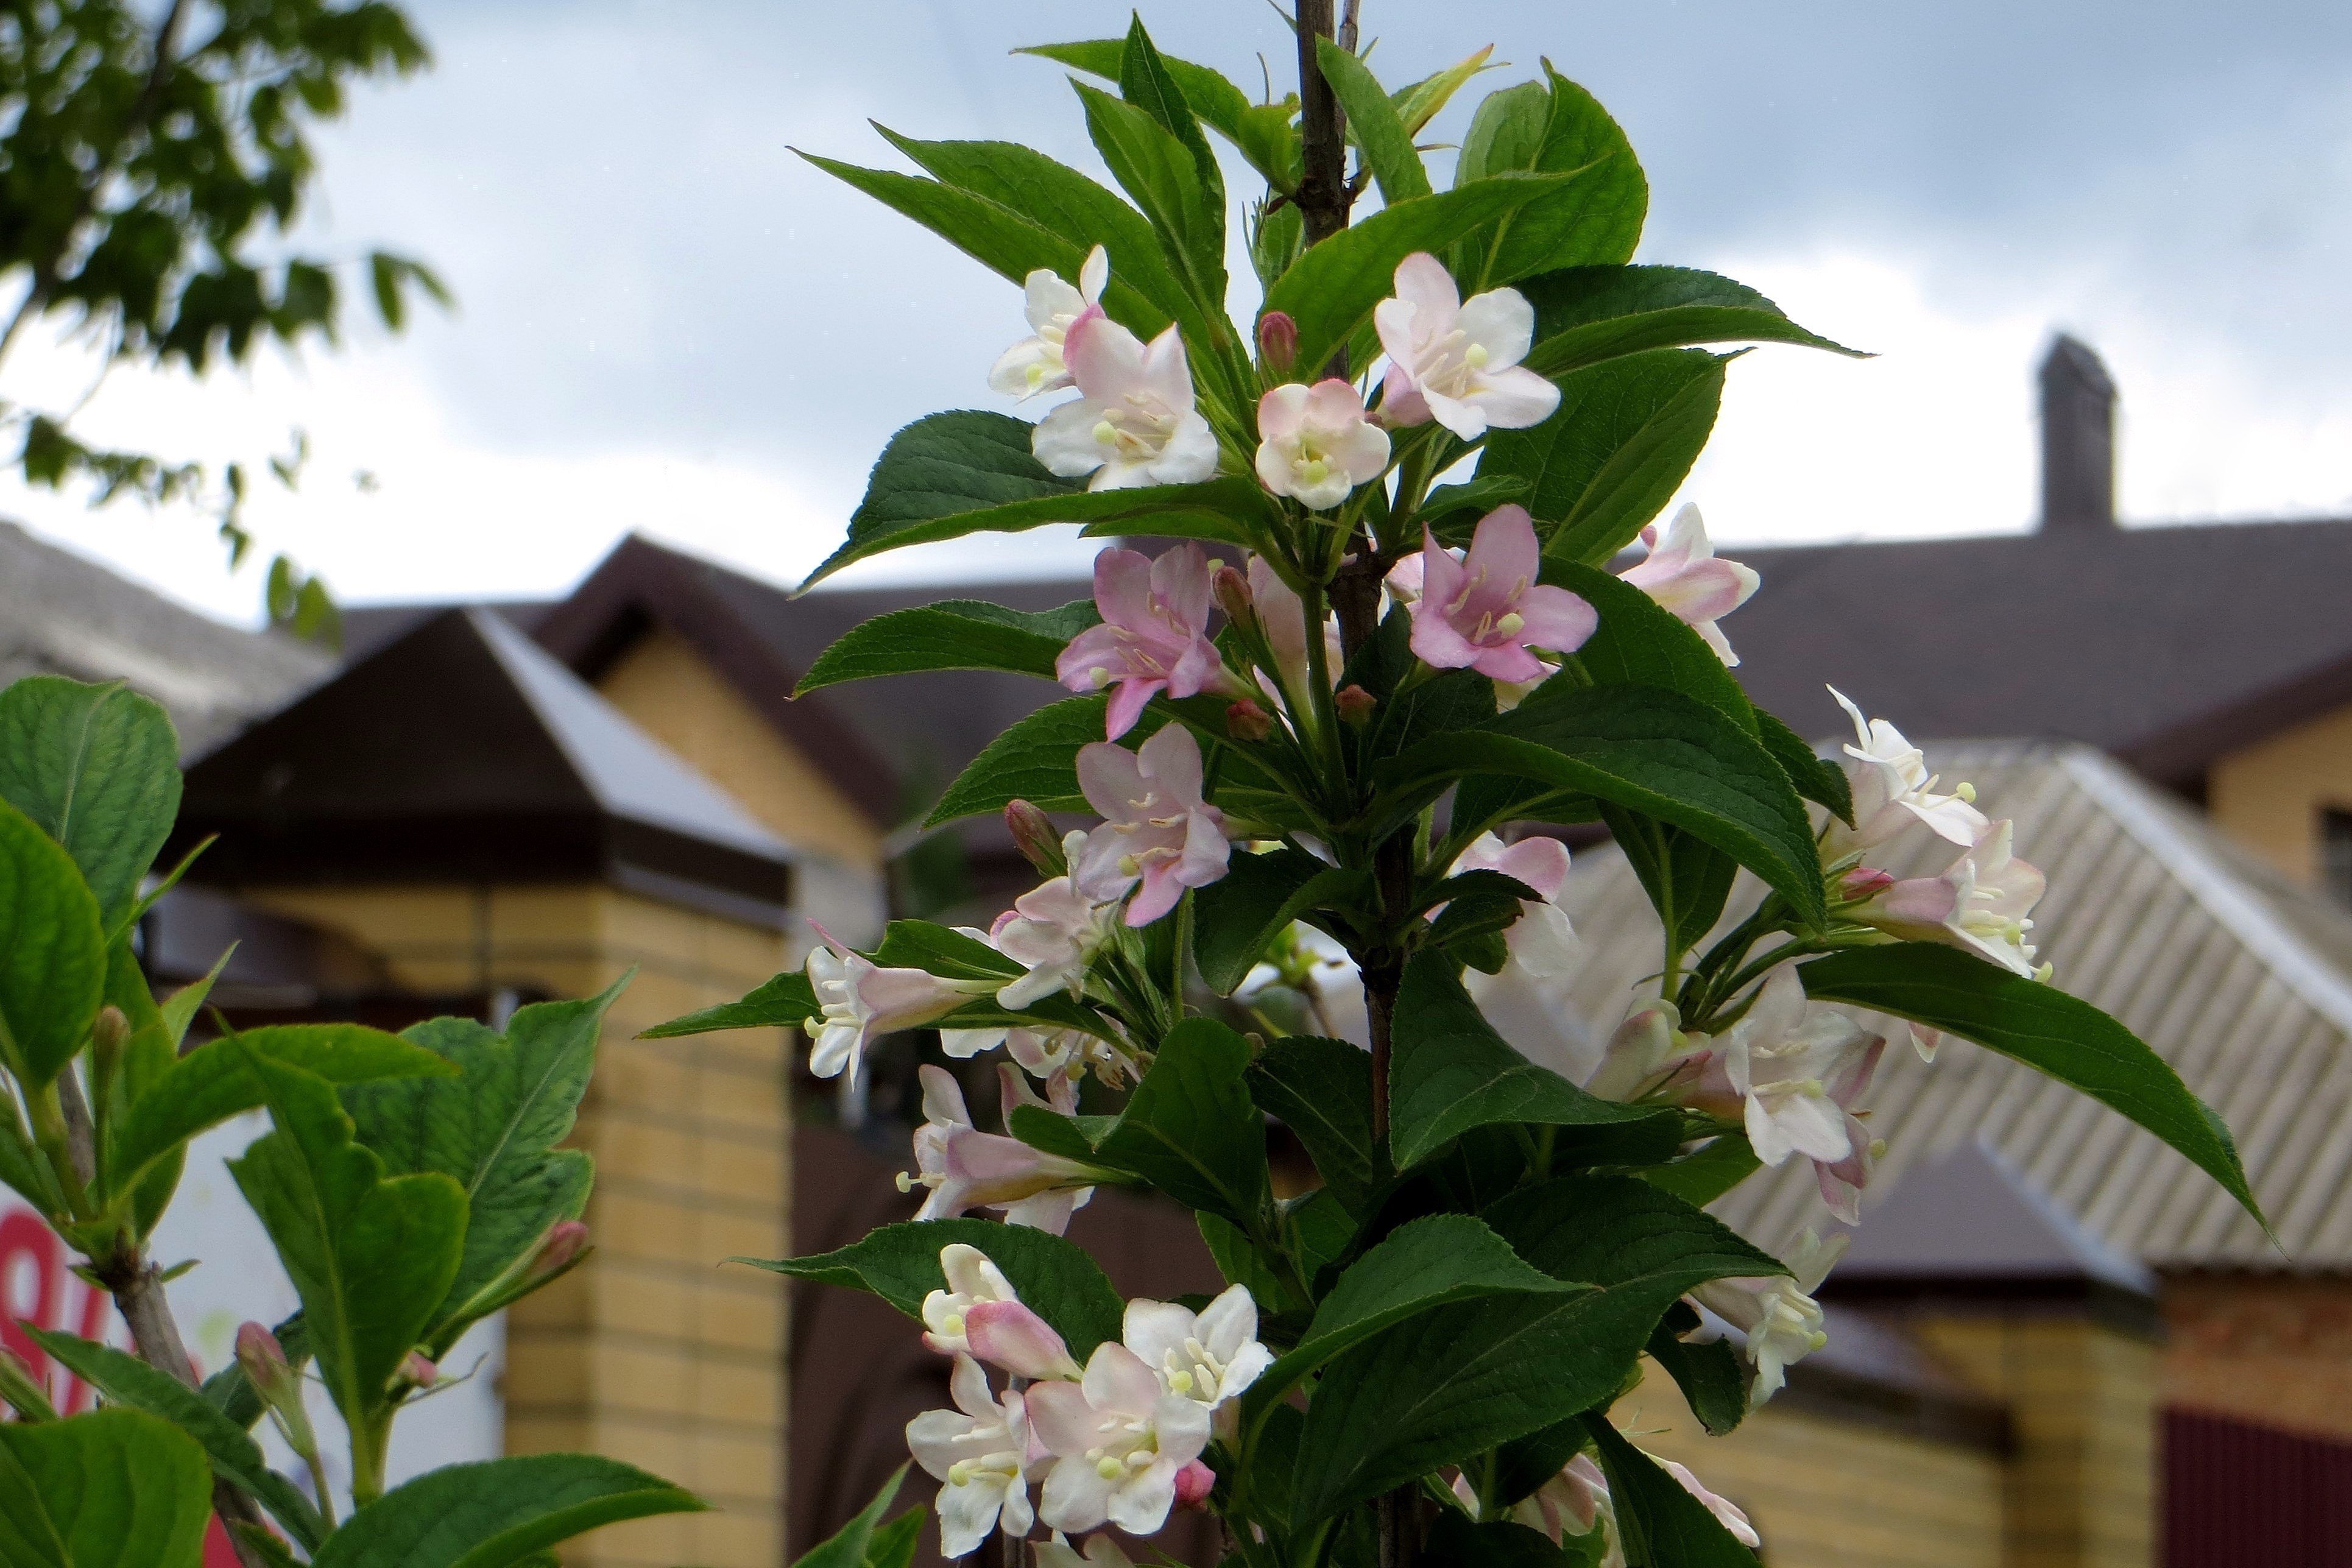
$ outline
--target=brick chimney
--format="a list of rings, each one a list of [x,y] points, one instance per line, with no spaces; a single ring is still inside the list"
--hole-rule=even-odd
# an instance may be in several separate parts
[[[2056,338],[2039,371],[2042,427],[2042,529],[2047,530],[2113,527],[2116,521],[2114,492],[2116,387],[2096,353],[2077,339],[2063,333]]]

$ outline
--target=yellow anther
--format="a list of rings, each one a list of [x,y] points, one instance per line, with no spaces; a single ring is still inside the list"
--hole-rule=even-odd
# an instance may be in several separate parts
[[[1046,374],[1045,367],[1041,363],[1033,363],[1027,369],[1026,379],[1029,385],[1034,388],[1041,384]]]
[[[1126,1468],[1121,1460],[1114,1457],[1107,1455],[1097,1462],[1096,1468],[1098,1476],[1105,1479],[1114,1479],[1120,1476]]]
[[[1194,1380],[1190,1371],[1177,1370],[1170,1374],[1168,1380],[1171,1391],[1181,1394],[1189,1393],[1193,1385]]]
[[[1128,855],[1120,858],[1117,864],[1119,870],[1123,875],[1132,876],[1139,874],[1140,865],[1137,856]]]
[[[910,1194],[916,1182],[910,1173],[899,1171],[894,1178],[898,1190],[902,1194]]]
[[[1955,786],[1954,795],[1964,802],[1973,804],[1977,797],[1977,792],[1972,783],[1961,782]]]
[[[2048,983],[2054,973],[2054,963],[2045,962],[2035,970],[2033,978],[2043,983]]]

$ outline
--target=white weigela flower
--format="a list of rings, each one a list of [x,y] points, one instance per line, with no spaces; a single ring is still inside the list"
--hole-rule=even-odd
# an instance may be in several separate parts
[[[943,1483],[936,1502],[943,1555],[959,1558],[975,1550],[1001,1522],[1005,1533],[1016,1539],[1026,1534],[1034,1521],[1025,1473],[1031,1459],[1031,1436],[1022,1392],[992,1394],[983,1369],[969,1355],[958,1355],[950,1383],[956,1410],[929,1411],[914,1417],[906,1429],[908,1447],[919,1465]]]
[[[1067,479],[1090,474],[1089,490],[1203,481],[1216,474],[1220,453],[1214,434],[1197,410],[1185,352],[1176,328],[1171,326],[1148,346],[1096,306],[1090,306],[1071,323],[1065,336],[1063,355],[1081,397],[1054,409],[1034,427],[1033,453],[1050,471]]]
[[[1157,1373],[1164,1389],[1213,1409],[1243,1393],[1274,1361],[1272,1353],[1255,1339],[1258,1309],[1245,1286],[1232,1286],[1196,1314],[1181,1305],[1141,1299],[1129,1301],[1123,1321],[1123,1343]]]
[[[1088,966],[1104,945],[1116,938],[1118,916],[1118,903],[1097,903],[1078,893],[1067,875],[1051,879],[1016,900],[1011,910],[998,920],[990,938],[999,952],[1024,965],[1028,973],[1001,987],[996,995],[1000,1005],[1016,1012],[1059,990],[1076,998],[1083,989]]]
[[[1760,1547],[1761,1540],[1748,1518],[1737,1505],[1713,1492],[1685,1467],[1676,1461],[1662,1459],[1652,1454],[1653,1458],[1693,1497],[1706,1506],[1726,1531],[1742,1544],[1753,1550]]]
[[[1261,400],[1258,419],[1261,441],[1255,458],[1255,472],[1271,493],[1293,498],[1310,510],[1319,510],[1339,505],[1354,488],[1380,478],[1391,456],[1388,434],[1368,421],[1361,398],[1351,383],[1331,377],[1311,386],[1292,383],[1273,387]]]
[[[899,1175],[899,1190],[929,1189],[917,1220],[955,1217],[976,1206],[1002,1209],[1008,1223],[1033,1226],[1057,1235],[1066,1229],[1071,1214],[1088,1200],[1103,1172],[1039,1150],[1011,1137],[977,1131],[955,1079],[942,1068],[926,1064],[919,1069],[926,1120],[912,1137],[917,1173]]]
[[[1745,1352],[1756,1373],[1750,1388],[1750,1408],[1760,1407],[1785,1384],[1785,1368],[1828,1343],[1822,1310],[1812,1296],[1850,1242],[1843,1233],[1824,1241],[1810,1229],[1804,1232],[1795,1253],[1786,1259],[1792,1275],[1712,1280],[1691,1292],[1692,1300],[1740,1331],[1746,1338]]]
[[[1535,900],[1521,900],[1519,918],[1503,933],[1512,962],[1538,979],[1559,978],[1572,972],[1577,943],[1570,920],[1557,901],[1569,872],[1570,857],[1567,847],[1558,839],[1538,834],[1507,846],[1492,832],[1476,838],[1453,864],[1451,875],[1475,869],[1491,869],[1519,881],[1539,895]]]
[[[932,1023],[994,988],[989,983],[941,979],[919,969],[880,967],[835,940],[820,927],[823,944],[811,950],[803,967],[822,1012],[809,1022],[812,1043],[809,1069],[818,1078],[834,1078],[846,1069],[854,1082],[865,1051],[881,1036]]]
[[[1025,314],[1034,334],[1012,346],[997,360],[989,375],[989,385],[997,392],[1024,398],[1068,387],[1073,384],[1063,355],[1066,331],[1087,308],[1097,304],[1108,279],[1109,267],[1106,249],[1098,245],[1092,248],[1081,267],[1078,285],[1076,289],[1051,269],[1040,268],[1028,273],[1024,285]]]
[[[1531,346],[1536,316],[1526,298],[1514,289],[1497,289],[1463,301],[1454,279],[1433,256],[1421,251],[1403,258],[1394,275],[1395,295],[1375,306],[1375,327],[1390,361],[1381,413],[1384,423],[1398,426],[1436,421],[1465,440],[1475,439],[1488,429],[1522,428],[1538,424],[1557,408],[1560,394],[1555,384],[1519,364]]]
[[[1897,936],[1961,947],[2026,977],[2047,978],[2047,970],[2035,967],[2035,947],[2025,940],[2034,922],[2028,917],[2047,887],[2043,873],[2011,855],[2013,822],[2005,819],[1990,826],[1983,837],[1940,876],[1895,881],[1849,914],[1852,918]]]
[[[1676,513],[1662,539],[1654,523],[1644,528],[1641,536],[1649,552],[1645,559],[1620,574],[1621,579],[1643,589],[1659,605],[1693,627],[1728,667],[1740,662],[1716,622],[1750,598],[1761,580],[1756,572],[1741,563],[1717,558],[1697,506],[1686,503]]]
[[[1677,1099],[1675,1091],[1692,1089],[1717,1056],[1709,1038],[1684,1032],[1676,1005],[1662,999],[1651,999],[1634,1007],[1613,1034],[1601,1060],[1584,1087],[1595,1096],[1628,1104],[1657,1094]]]
[[[1822,850],[1829,863],[1884,843],[1915,822],[1923,823],[1940,837],[1961,846],[1974,845],[1990,823],[1972,804],[1975,792],[1964,783],[1949,795],[1934,793],[1938,778],[1927,772],[1923,752],[1885,719],[1871,720],[1845,696],[1831,687],[1831,693],[1854,721],[1858,742],[1843,749],[1860,766],[1849,769],[1854,805],[1854,826],[1832,817]]]
[[[1848,1111],[1873,1075],[1885,1042],[1839,1011],[1810,1004],[1793,965],[1776,967],[1745,1016],[1722,1037],[1723,1067],[1732,1090],[1743,1099],[1745,1127],[1759,1160],[1776,1167],[1795,1152],[1822,1163],[1845,1161],[1852,1152]]]
[[[965,1336],[968,1313],[980,1302],[1018,1301],[1018,1293],[998,1268],[982,1251],[960,1242],[942,1247],[940,1258],[946,1288],[928,1292],[919,1311],[926,1327],[924,1343],[941,1354],[969,1354],[970,1347]]]
[[[1039,1384],[1026,1394],[1033,1431],[1056,1458],[1044,1485],[1039,1515],[1050,1528],[1066,1531],[1092,1530],[1108,1522],[1132,1534],[1150,1535],[1161,1528],[1178,1498],[1178,1476],[1206,1447],[1212,1429],[1208,1406],[1163,1387],[1159,1375],[1125,1344],[1106,1342],[1096,1347],[1081,1381]]]

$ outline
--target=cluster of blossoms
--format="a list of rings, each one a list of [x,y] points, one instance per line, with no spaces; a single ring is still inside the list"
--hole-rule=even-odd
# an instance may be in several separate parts
[[[1158,1532],[1174,1507],[1201,1505],[1216,1479],[1200,1457],[1216,1432],[1230,1436],[1238,1398],[1274,1361],[1256,1337],[1257,1307],[1246,1288],[1235,1284],[1197,1313],[1177,1304],[1138,1299],[1126,1304],[1120,1341],[1099,1343],[1081,1368],[1058,1332],[1025,1305],[997,1266],[975,1248],[955,1243],[940,1253],[946,1285],[922,1302],[926,1345],[954,1359],[950,1386],[957,1409],[922,1413],[906,1429],[913,1457],[943,1484],[938,1504],[943,1553],[960,1557],[976,1549],[993,1529],[1020,1540],[1040,1521],[1055,1533],[1056,1563],[1078,1561],[1060,1536],[1111,1525],[1136,1536]],[[1085,1560],[1098,1565],[1126,1559],[1108,1539],[1087,1545]],[[1009,1374],[1010,1387],[992,1390],[983,1363]]]

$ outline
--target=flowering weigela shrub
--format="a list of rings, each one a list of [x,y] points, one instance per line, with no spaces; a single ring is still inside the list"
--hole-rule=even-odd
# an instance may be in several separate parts
[[[920,1212],[841,1251],[772,1266],[890,1300],[950,1363],[953,1405],[909,1425],[950,1555],[1022,1537],[1039,1563],[1111,1565],[1181,1507],[1214,1510],[1240,1562],[1272,1568],[1334,1563],[1748,1561],[1757,1537],[1737,1509],[1620,1435],[1607,1412],[1651,1357],[1712,1431],[1728,1431],[1824,1339],[1814,1290],[1838,1244],[1770,1257],[1704,1212],[1759,1167],[1810,1162],[1829,1213],[1853,1222],[1873,1168],[1866,1094],[1892,1026],[1926,1058],[1947,1033],[2021,1058],[2138,1121],[2252,1205],[2227,1132],[2141,1041],[2053,985],[2030,941],[2042,876],[1883,719],[1831,763],[1744,695],[1725,624],[1759,586],[1755,572],[1717,556],[1696,509],[1657,522],[1712,428],[1727,360],[1696,345],[1766,342],[1833,349],[1745,287],[1702,271],[1632,264],[1647,189],[1621,131],[1585,92],[1552,71],[1486,98],[1439,192],[1412,140],[1485,55],[1392,92],[1350,52],[1305,28],[1307,102],[1255,103],[1213,71],[1159,55],[1139,23],[1125,38],[1034,50],[1118,89],[1076,84],[1095,143],[1129,200],[1023,146],[891,139],[929,178],[817,161],[1025,289],[1028,328],[987,376],[1000,394],[1052,403],[1034,425],[1000,411],[933,414],[893,437],[826,574],[888,549],[1055,522],[1176,541],[1155,556],[1114,545],[1097,557],[1094,599],[1033,615],[961,599],[882,616],[827,650],[802,689],[906,671],[987,668],[1054,680],[1071,692],[998,737],[949,789],[929,821],[1001,811],[1042,881],[987,931],[898,921],[870,953],[828,943],[750,996],[656,1031],[803,1025],[820,1074],[852,1073],[880,1035],[933,1026],[951,1058],[1000,1054],[1001,1117],[984,1128],[949,1071],[930,1066],[907,1187]],[[1530,1063],[1481,1016],[1464,972],[1566,973],[1577,960],[1559,895],[1569,853],[1543,825],[1604,823],[1655,904],[1659,966],[1585,1085]],[[1193,1210],[1229,1287],[1208,1302],[1124,1301],[1062,1228],[1100,1186],[1150,1188]],[[1226,319],[1228,199],[1213,130],[1267,183],[1246,214],[1263,309],[1246,330]],[[1287,989],[1318,1021],[1338,984],[1361,987],[1366,1040],[1285,1028],[1265,995]],[[1869,862],[1906,832],[1951,840],[1950,871],[1899,882]],[[1305,1144],[1321,1184],[1278,1197],[1267,1164],[1268,1117]],[[1381,207],[1350,226],[1350,196],[1370,182]],[[1334,98],[1360,153],[1345,171]]]

